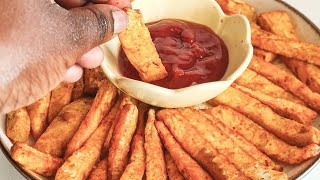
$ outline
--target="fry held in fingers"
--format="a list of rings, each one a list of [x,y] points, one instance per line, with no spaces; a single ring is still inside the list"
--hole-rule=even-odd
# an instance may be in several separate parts
[[[138,10],[134,10],[127,8],[124,9],[128,15],[129,21],[127,29],[119,34],[119,39],[121,43],[122,47],[130,62],[135,68],[138,72],[142,80],[146,82],[149,82],[157,80],[162,79],[167,76],[167,72],[161,61],[154,45],[151,38],[150,33],[143,21],[142,13]]]
[[[10,140],[11,140],[14,142],[26,142],[29,136],[30,132],[30,119],[27,111],[26,108],[20,108],[20,109],[13,111],[7,114],[6,121],[6,134]]]
[[[180,145],[174,138],[167,128],[166,127],[163,122],[159,121],[155,123],[155,124],[164,145],[170,154],[182,175],[187,179],[192,179],[196,180],[201,179],[208,179],[206,180],[212,179],[208,173],[204,170],[203,171],[202,167],[187,154]]]
[[[168,177],[168,179],[173,180],[183,180],[185,179],[180,172],[178,168],[168,151],[165,151],[165,158],[166,170]]]
[[[160,137],[155,126],[156,117],[155,116],[155,111],[154,109],[150,109],[148,113],[148,117],[145,129],[145,140],[146,160],[146,178],[149,179],[155,179],[153,178],[162,179],[166,179],[166,169],[163,150],[163,146],[162,146]]]
[[[31,147],[24,143],[16,143],[12,146],[11,151],[11,155],[12,159],[19,163],[21,166],[27,169],[35,172],[42,175],[47,176],[52,176],[62,164],[63,160],[62,159],[53,157],[48,154],[44,153],[41,152]]]

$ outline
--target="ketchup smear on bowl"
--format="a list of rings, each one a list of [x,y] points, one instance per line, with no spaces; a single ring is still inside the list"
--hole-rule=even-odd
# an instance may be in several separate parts
[[[151,83],[159,86],[171,89],[177,89],[193,85],[220,80],[226,72],[229,60],[227,47],[221,38],[210,29],[208,27],[198,24],[180,20],[165,19],[148,25],[149,30],[154,44],[161,59],[163,64],[168,72],[168,76],[163,79],[152,82]],[[121,48],[119,55],[118,65],[121,73],[126,77],[137,80],[141,80],[135,68],[131,64]]]

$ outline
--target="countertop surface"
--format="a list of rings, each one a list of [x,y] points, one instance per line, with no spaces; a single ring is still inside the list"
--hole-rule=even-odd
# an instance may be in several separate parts
[[[319,11],[320,5],[320,1],[318,0],[309,0],[305,1],[297,0],[283,0],[288,3],[297,9],[305,15],[315,24],[320,28],[320,9]],[[24,179],[11,165],[2,153],[0,150],[0,179],[9,180],[15,180]],[[313,170],[313,173],[311,173],[302,179],[310,180],[313,180],[320,179],[320,166],[319,164],[317,168]]]

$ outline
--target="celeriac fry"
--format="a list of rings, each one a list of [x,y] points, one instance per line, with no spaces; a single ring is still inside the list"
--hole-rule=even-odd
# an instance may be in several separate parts
[[[121,176],[127,164],[128,159],[128,155],[130,147],[130,143],[133,137],[134,133],[136,129],[138,118],[138,110],[136,106],[132,104],[126,104],[123,108],[120,115],[117,123],[114,130],[108,155],[108,179],[114,180],[118,180]]]
[[[251,143],[249,142],[240,135],[220,122],[219,120],[214,118],[206,113],[202,111],[189,109],[190,108],[180,109],[181,114],[182,114],[187,117],[191,117],[195,114],[199,115],[200,114],[208,119],[216,126],[220,129],[230,138],[241,148],[248,154],[252,156],[257,161],[261,164],[271,169],[281,171],[283,168],[272,161],[269,157],[264,154]]]
[[[107,158],[104,159],[98,162],[92,170],[92,171],[89,176],[88,179],[89,180],[106,180],[107,178]]]
[[[166,174],[166,169],[164,157],[163,148],[159,135],[155,126],[156,117],[155,116],[155,111],[154,109],[150,109],[148,113],[148,117],[145,129],[145,140],[146,160],[146,178],[149,179],[154,179],[165,180],[167,175]]]
[[[266,78],[249,69],[245,69],[244,73],[234,82],[240,85],[256,91],[260,91],[265,94],[266,94],[275,98],[285,99],[292,102],[304,105],[304,103],[302,100],[286,91],[282,88],[276,85],[270,81]]]
[[[251,28],[251,41],[253,45],[264,50],[266,50],[286,57],[299,59],[299,60],[307,62],[311,64],[320,65],[320,46],[310,43],[293,39],[286,38],[281,36],[270,33],[261,29],[257,26],[252,25]]]
[[[157,112],[157,119],[163,121],[170,131],[175,138],[180,144],[188,154],[189,154],[207,170],[213,178],[221,180],[226,179],[234,179],[236,180],[241,179],[249,179],[242,173],[231,163],[227,157],[223,155],[218,153],[216,149],[206,140],[189,124],[183,123],[178,119],[167,112],[163,110]]]
[[[274,112],[267,106],[263,104],[259,101],[251,97],[236,89],[229,87],[226,91],[209,101],[209,103],[228,106],[245,115],[251,119],[256,123],[275,135],[289,144],[299,146],[304,146],[315,143],[319,143],[319,140],[311,126],[304,125],[289,119],[280,116]]]
[[[59,84],[60,85],[53,90],[52,89],[50,100],[48,111],[48,123],[50,124],[53,120],[59,113],[61,111],[63,107],[70,103],[71,99],[72,92],[74,85],[74,83],[63,83],[63,82]]]
[[[314,111],[302,105],[285,100],[284,99],[274,98],[270,96],[264,94],[258,91],[254,91],[249,89],[245,87],[234,84],[231,86],[254,98],[258,100],[264,104],[270,107],[277,113],[282,116],[296,121],[303,124],[310,125],[313,120],[317,117],[317,113]]]
[[[245,116],[230,108],[225,106],[218,106],[208,111],[211,115],[220,120],[224,124],[231,129],[233,129],[242,136],[257,147],[257,148],[270,157],[278,161],[283,162],[289,164],[298,164],[306,160],[318,155],[320,152],[320,148],[317,144],[313,144],[300,148],[295,146],[291,146],[287,144],[281,140],[258,125],[253,122]]]
[[[78,81],[74,83],[74,87],[72,91],[71,100],[74,101],[82,97],[84,92],[84,80],[83,75]]]
[[[180,172],[174,161],[168,151],[165,151],[165,158],[166,170],[168,177],[169,180],[185,180],[185,179]]]
[[[264,76],[274,83],[280,86],[286,90],[297,96],[303,100],[309,106],[313,109],[320,112],[320,94],[316,93],[312,91],[304,84],[300,81],[294,77],[288,74],[284,71],[279,70],[279,69],[272,64],[270,63],[265,62],[254,55],[249,66],[249,68]]]
[[[11,141],[16,142],[26,142],[29,136],[30,132],[30,119],[27,111],[26,108],[20,108],[20,109],[13,111],[7,114],[6,119],[6,134]]]
[[[60,180],[71,179],[80,179],[78,180],[86,179],[95,164],[100,156],[102,146],[108,132],[111,126],[112,119],[108,118],[104,118],[102,122],[85,143],[81,148],[73,153],[63,164],[58,170],[55,179],[57,180],[62,179]]]
[[[51,96],[50,92],[48,95],[44,97],[39,100],[28,106],[27,105],[27,110],[30,118],[31,126],[31,133],[34,139],[37,140],[43,133],[46,129],[48,125],[47,122],[48,109],[50,101],[50,94]]]
[[[100,66],[92,69],[84,69],[83,81],[84,85],[84,90],[83,90],[85,94],[94,95],[96,94],[102,82],[107,79],[107,78],[103,72]]]
[[[80,148],[96,129],[102,120],[109,111],[114,103],[115,100],[117,96],[117,91],[116,87],[111,84],[112,83],[107,80],[106,80],[102,82],[102,83],[90,109],[84,120],[81,123],[80,127],[72,138],[67,147],[65,154],[65,159],[67,159],[74,152]]]
[[[75,101],[69,104],[62,109],[58,115],[52,122],[45,131],[36,142],[34,146],[38,150],[56,157],[62,157],[66,148],[68,143],[75,133],[80,125],[81,122],[84,118],[89,110],[92,103],[92,98],[84,98]]]
[[[12,146],[11,151],[11,155],[12,159],[19,163],[21,166],[27,169],[35,172],[41,175],[48,176],[52,176],[62,164],[63,160],[62,159],[53,157],[48,154],[43,153],[31,147],[24,143],[16,143]]]
[[[240,0],[217,0],[217,2],[221,7],[226,14],[241,14],[247,17],[249,21],[254,22],[256,21],[256,9],[251,6],[247,4]]]
[[[161,61],[154,45],[148,29],[144,23],[142,15],[139,10],[133,10],[125,7],[126,14],[127,12],[129,22],[126,30],[122,32],[118,35],[123,49],[128,58],[128,59],[138,72],[142,80],[146,82],[149,82],[157,80],[162,79],[167,76],[167,72]]]
[[[188,115],[178,109],[167,109],[163,111],[168,111],[168,113],[180,120],[183,123],[188,123],[199,132],[201,136],[207,140],[218,152],[226,156],[236,167],[239,170],[252,179],[263,179],[263,176],[266,175],[273,177],[277,179],[286,179],[286,175],[283,173],[274,170],[270,167],[266,166],[265,163],[261,163],[254,158],[243,150],[233,139],[228,137],[232,136],[232,132],[223,131],[215,125],[203,115],[195,111]]]
[[[264,61],[269,62],[271,62],[276,59],[277,56],[278,55],[271,52],[266,51],[258,48],[254,48],[254,54],[259,57],[261,57]]]
[[[208,173],[204,170],[203,170],[201,166],[186,153],[180,145],[174,138],[162,121],[155,122],[155,124],[164,145],[170,154],[182,175],[187,179],[193,180],[204,179],[212,179]]]
[[[298,39],[294,26],[288,13],[284,11],[271,11],[273,12],[262,13],[258,19],[262,29],[264,29],[278,35],[285,37],[294,39]],[[298,78],[304,83],[309,86],[309,88],[315,92],[320,93],[320,70],[317,66],[291,58],[282,57],[282,59],[285,63]]]
[[[142,180],[145,172],[145,161],[146,155],[144,147],[144,140],[142,136],[138,134],[136,134],[133,139],[132,141],[131,150],[131,155],[130,160],[125,170],[121,176],[120,180]]]

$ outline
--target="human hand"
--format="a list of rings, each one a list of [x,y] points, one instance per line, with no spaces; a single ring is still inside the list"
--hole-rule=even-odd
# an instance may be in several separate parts
[[[119,8],[130,7],[130,0],[87,0],[55,0],[61,7],[51,4],[49,0],[31,0],[27,1],[13,0],[4,0],[0,8],[1,15],[0,18],[0,55],[1,59],[0,74],[0,113],[5,113],[14,109],[27,105],[44,96],[62,81],[71,82],[77,81],[82,76],[82,67],[91,68],[97,67],[102,62],[103,56],[102,50],[98,46],[126,28],[127,24],[127,15]]]

